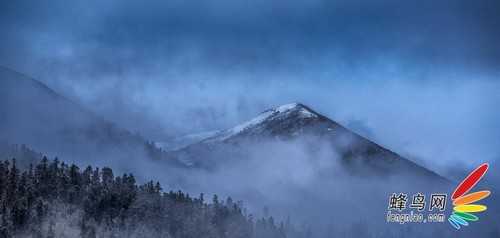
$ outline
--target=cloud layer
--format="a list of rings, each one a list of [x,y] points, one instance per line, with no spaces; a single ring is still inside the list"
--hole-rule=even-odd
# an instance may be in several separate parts
[[[457,161],[467,164],[497,159],[499,154],[500,114],[494,111],[500,98],[499,65],[500,16],[494,11],[500,6],[496,1],[471,2],[467,1],[421,1],[417,3],[384,0],[367,2],[357,1],[232,1],[222,0],[191,3],[184,1],[150,1],[146,3],[130,1],[75,1],[71,3],[56,0],[49,3],[19,1],[0,3],[0,25],[4,33],[0,50],[0,64],[22,71],[41,80],[57,91],[83,104],[112,121],[157,140],[183,134],[230,127],[269,107],[293,101],[300,101],[396,151],[434,166],[447,166]]]

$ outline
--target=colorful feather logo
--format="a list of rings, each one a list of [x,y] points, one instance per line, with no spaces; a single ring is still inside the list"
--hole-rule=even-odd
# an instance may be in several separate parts
[[[448,219],[449,223],[458,230],[462,226],[468,226],[470,222],[479,220],[479,217],[471,213],[478,213],[487,210],[487,206],[476,204],[472,204],[487,197],[492,193],[488,190],[484,190],[467,194],[482,178],[486,173],[489,167],[488,163],[484,163],[478,167],[467,176],[458,186],[455,190],[452,195],[453,205],[453,213]]]

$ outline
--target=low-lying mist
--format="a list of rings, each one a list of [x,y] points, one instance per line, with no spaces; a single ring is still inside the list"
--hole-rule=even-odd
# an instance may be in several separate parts
[[[167,189],[181,188],[191,194],[217,194],[223,197],[229,196],[238,201],[242,201],[252,214],[259,216],[272,215],[283,221],[289,219],[296,225],[311,228],[315,237],[332,237],[332,235],[344,237],[357,237],[356,234],[369,234],[376,237],[392,234],[404,234],[413,237],[438,233],[451,235],[453,231],[447,223],[443,224],[390,224],[385,221],[388,209],[390,194],[395,193],[408,193],[410,203],[411,195],[419,192],[425,194],[428,200],[431,193],[451,193],[455,183],[445,183],[439,178],[419,176],[403,169],[393,168],[393,173],[383,175],[374,173],[367,163],[360,162],[356,165],[361,169],[350,171],[339,154],[329,144],[318,141],[311,144],[311,140],[296,139],[287,141],[277,140],[269,140],[247,144],[235,154],[228,153],[228,157],[220,157],[215,168],[208,170],[198,168],[188,169],[175,169],[159,166],[153,162],[150,166],[143,164],[134,169],[141,177],[156,179],[165,184]],[[446,215],[451,212],[451,201],[447,202]],[[485,220],[483,224],[495,223],[494,220]],[[470,229],[477,233],[479,225]],[[246,155],[239,157],[233,155],[242,153]],[[214,159],[206,155],[208,160]]]

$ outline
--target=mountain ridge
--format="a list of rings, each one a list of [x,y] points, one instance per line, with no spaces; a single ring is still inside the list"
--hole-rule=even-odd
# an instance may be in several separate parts
[[[115,124],[97,115],[88,109],[58,93],[43,83],[24,74],[0,65],[0,130],[4,133],[0,134],[0,139],[13,144],[25,144],[50,156],[60,156],[69,158],[82,157],[90,159],[97,156],[104,158],[122,157],[127,158],[139,157],[164,158],[164,153],[152,143],[141,136],[119,127]]]
[[[101,151],[126,152],[135,151],[136,156],[144,152],[149,156],[179,163],[183,167],[212,167],[224,162],[229,157],[245,157],[246,151],[241,149],[255,144],[256,148],[268,141],[278,140],[285,141],[314,139],[307,142],[313,152],[318,149],[318,144],[327,144],[340,155],[343,164],[366,164],[362,166],[354,166],[369,168],[383,174],[395,172],[396,168],[403,168],[410,171],[414,170],[420,173],[440,177],[439,175],[356,133],[305,105],[297,102],[283,105],[266,110],[252,119],[176,150],[165,153],[143,138],[102,119],[90,111],[54,91],[42,83],[23,74],[0,66],[0,85],[1,104],[0,127],[4,133],[0,138],[14,144],[25,144],[45,153],[55,153],[59,155],[89,155],[91,150]]]
[[[217,151],[225,147],[237,148],[246,146],[249,141],[258,142],[265,140],[277,140],[288,141],[306,137],[314,137],[322,141],[331,142],[332,147],[339,152],[346,163],[351,163],[355,160],[366,162],[372,166],[379,167],[386,173],[395,172],[384,167],[392,167],[387,164],[394,164],[394,168],[403,167],[407,170],[416,170],[420,173],[448,181],[449,180],[432,171],[366,138],[350,130],[342,125],[299,102],[295,102],[275,107],[264,111],[255,117],[231,128],[221,131],[213,136],[179,149],[171,153],[189,166],[194,166],[198,164],[202,167],[207,165],[199,155],[209,156],[216,151],[214,156],[225,157],[224,152]]]

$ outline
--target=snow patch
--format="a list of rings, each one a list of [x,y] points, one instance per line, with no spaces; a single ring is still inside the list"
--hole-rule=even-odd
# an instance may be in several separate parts
[[[301,111],[300,110],[302,116],[312,118],[316,117],[318,116],[314,113],[313,113],[310,111],[304,108],[302,108]]]
[[[286,104],[278,107],[273,110],[280,112],[281,113],[292,109],[300,107],[298,103],[289,103],[291,104]]]
[[[223,141],[242,132],[246,130],[257,126],[267,120],[271,120],[285,118],[292,112],[299,112],[299,118],[315,118],[319,116],[302,105],[298,103],[290,103],[265,111],[254,118],[248,121],[236,126],[232,128],[221,132],[212,137],[206,139],[204,142]]]
[[[224,140],[245,130],[246,129],[259,124],[266,120],[269,117],[276,111],[272,110],[269,110],[262,113],[253,119],[236,126],[228,130],[223,132],[216,136],[218,141],[219,140]]]
[[[299,111],[299,112],[303,118],[312,118],[317,117],[317,114],[314,113],[310,111],[300,104],[298,103],[289,103],[291,104],[286,104],[278,107],[274,109],[273,110],[280,113],[286,113],[294,111]]]

